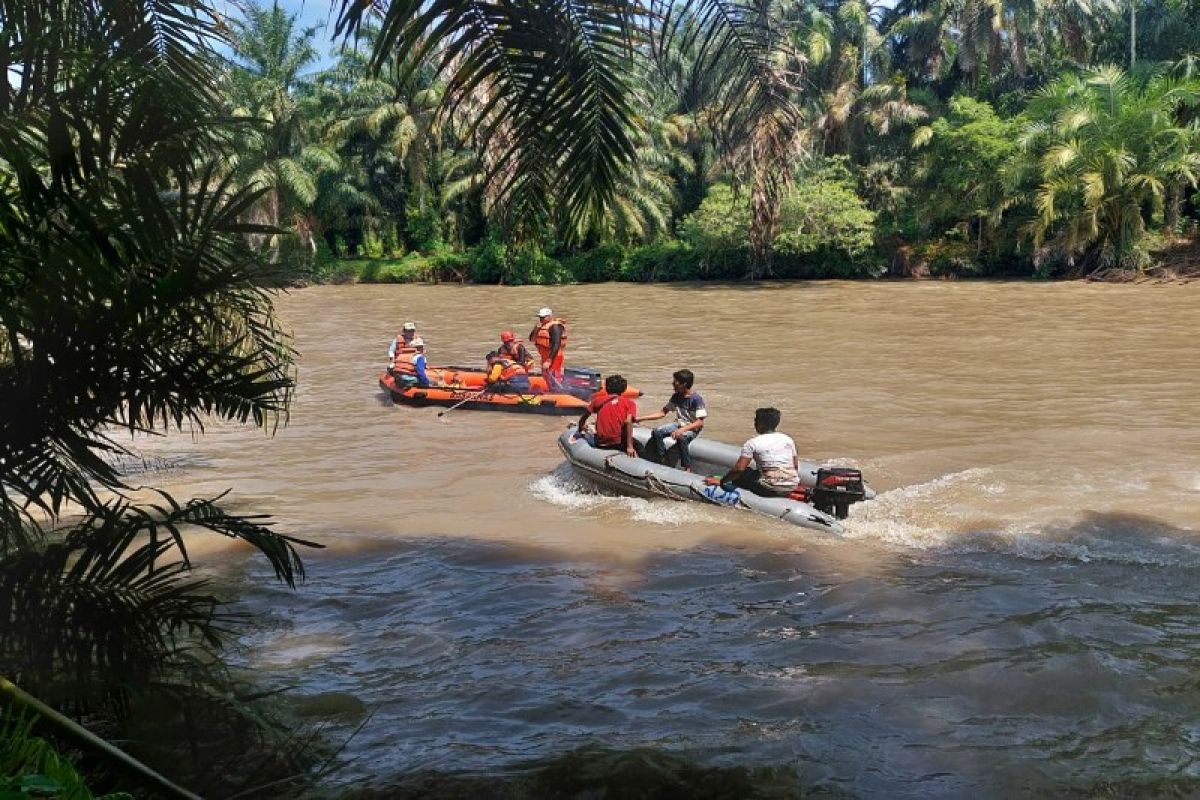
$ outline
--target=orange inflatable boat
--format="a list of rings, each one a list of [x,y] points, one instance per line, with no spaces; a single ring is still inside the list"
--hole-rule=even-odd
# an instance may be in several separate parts
[[[511,388],[499,391],[486,383],[487,370],[483,367],[426,366],[426,375],[430,382],[430,387],[410,386],[406,378],[415,372],[410,365],[402,365],[397,371],[389,370],[380,375],[379,385],[389,392],[394,401],[417,406],[451,406],[471,410],[497,410],[527,413],[574,415],[582,413],[592,395],[603,387],[600,372],[586,367],[569,367],[564,370],[564,387],[558,391],[550,391],[544,378],[536,373],[528,375],[529,387]],[[631,398],[641,397],[641,391],[631,387],[623,394]]]
[[[481,390],[486,387],[487,367],[435,366],[426,366],[426,375],[431,385],[449,388]],[[569,367],[564,370],[563,387],[557,391],[586,400],[602,388],[601,375],[599,371],[584,367]],[[528,392],[537,394],[553,392],[545,379],[540,373],[532,373],[527,376],[529,381]],[[396,368],[403,374],[415,375],[415,371],[411,364],[404,364]],[[631,387],[624,394],[632,398],[640,397],[642,393]]]
[[[380,376],[379,385],[387,391],[395,402],[421,407],[426,406],[456,407],[467,410],[488,410],[557,415],[580,415],[587,406],[587,401],[571,394],[550,392],[536,393],[503,393],[462,386],[412,386],[398,383],[396,377],[385,371]],[[433,370],[427,369],[427,377],[434,379]]]

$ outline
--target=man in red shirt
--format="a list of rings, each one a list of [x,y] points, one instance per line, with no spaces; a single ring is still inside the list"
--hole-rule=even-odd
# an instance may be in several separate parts
[[[593,446],[602,449],[624,450],[630,457],[637,457],[633,436],[633,420],[637,413],[636,405],[632,399],[622,396],[627,388],[627,382],[622,376],[615,374],[605,378],[605,389],[593,395],[586,410],[580,418],[577,426],[579,434],[585,433],[586,422],[592,414],[596,415],[595,433],[592,442]]]

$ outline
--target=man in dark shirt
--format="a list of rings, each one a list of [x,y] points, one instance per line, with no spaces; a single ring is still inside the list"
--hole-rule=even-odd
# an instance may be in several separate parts
[[[702,432],[707,414],[705,403],[701,395],[693,390],[694,376],[690,370],[682,369],[673,373],[673,394],[660,412],[634,419],[638,422],[661,419],[674,411],[677,421],[654,428],[646,450],[646,457],[660,462],[665,461],[666,451],[664,440],[669,437],[675,440],[679,454],[680,468],[691,472],[692,464],[688,444]]]

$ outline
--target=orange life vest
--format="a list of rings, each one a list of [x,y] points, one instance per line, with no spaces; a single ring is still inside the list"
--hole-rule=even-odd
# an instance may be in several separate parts
[[[526,370],[532,369],[535,365],[535,361],[528,351],[519,340],[514,340],[502,343],[498,351],[500,355],[510,359],[517,363],[523,365]]]
[[[410,355],[416,352],[416,349],[410,346],[407,341],[403,338],[403,335],[397,335],[395,341],[396,346],[394,358],[398,360],[401,356]]]
[[[508,381],[517,376],[526,374],[526,367],[502,354],[498,354],[489,361],[490,368],[488,376],[488,382]]]
[[[556,325],[561,325],[562,329],[560,337],[560,352],[564,350],[568,336],[565,320],[554,317],[544,322],[541,322],[531,333],[530,339],[542,354],[548,355],[551,348],[551,341],[550,328]]]
[[[391,370],[393,374],[417,375],[416,365],[419,355],[424,356],[414,348],[409,348],[407,352],[401,352],[398,350],[393,360]]]

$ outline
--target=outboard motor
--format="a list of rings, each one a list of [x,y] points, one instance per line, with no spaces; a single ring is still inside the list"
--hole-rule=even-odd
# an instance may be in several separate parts
[[[597,370],[578,367],[565,367],[564,372],[564,381],[565,387],[569,393],[581,396],[588,397],[601,389],[601,373]]]
[[[812,504],[818,510],[824,513],[833,515],[839,519],[845,519],[848,515],[848,509],[850,505],[865,499],[865,487],[860,470],[840,467],[827,467],[818,469],[815,486],[812,491]]]

